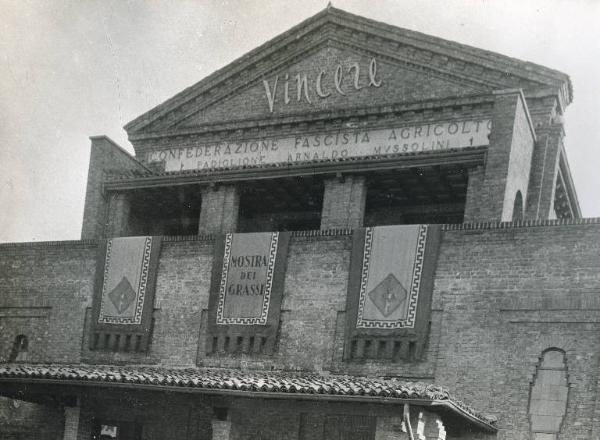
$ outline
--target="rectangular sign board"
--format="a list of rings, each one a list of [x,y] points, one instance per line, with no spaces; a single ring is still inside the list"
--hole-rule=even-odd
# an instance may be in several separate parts
[[[163,149],[148,152],[147,163],[165,162],[165,171],[209,170],[280,164],[298,164],[317,161],[332,161],[349,158],[371,157],[437,151],[485,146],[489,145],[489,136],[491,129],[491,119],[436,123],[385,129],[351,130],[305,135],[299,135],[280,138],[259,138],[254,140],[211,142],[194,146]]]

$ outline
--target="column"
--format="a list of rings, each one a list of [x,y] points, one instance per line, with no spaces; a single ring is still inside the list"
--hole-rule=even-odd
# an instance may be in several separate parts
[[[202,198],[198,234],[215,234],[229,232],[235,232],[238,224],[239,208],[239,192],[237,187],[233,185],[218,185],[202,189]]]
[[[349,176],[341,176],[324,181],[324,190],[323,205],[321,219],[321,230],[332,229],[351,229],[363,226],[367,190],[366,179],[362,176],[347,175]]]

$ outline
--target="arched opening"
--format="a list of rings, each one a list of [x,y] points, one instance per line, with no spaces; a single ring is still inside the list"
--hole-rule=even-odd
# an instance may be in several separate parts
[[[569,390],[565,352],[556,348],[552,348],[543,352],[536,370],[530,393],[529,414],[532,438],[534,440],[555,440],[560,432],[562,423],[566,413],[568,393]]]
[[[512,221],[519,221],[523,219],[523,199],[521,191],[520,190],[516,192],[513,209]]]
[[[28,344],[28,340],[27,336],[21,334],[16,336],[13,345],[9,358],[9,362],[18,362],[27,360]]]

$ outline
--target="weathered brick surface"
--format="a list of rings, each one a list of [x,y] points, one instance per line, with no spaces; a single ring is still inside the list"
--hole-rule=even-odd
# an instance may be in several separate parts
[[[91,137],[92,142],[84,211],[81,239],[97,239],[105,237],[108,218],[108,196],[103,193],[102,184],[109,176],[122,175],[127,175],[132,172],[147,172],[146,168],[125,151],[107,137],[103,136]],[[110,214],[115,215],[115,211]]]
[[[470,198],[470,212],[465,217],[469,220],[486,221],[497,220],[510,221],[512,217],[512,211],[515,194],[519,189],[525,198],[527,191],[533,144],[533,139],[530,126],[526,116],[526,108],[519,91],[497,93],[492,120],[492,130],[490,136],[490,143],[483,178],[476,195]],[[473,216],[476,211],[477,217]]]
[[[202,203],[199,221],[199,234],[210,234],[230,232],[236,231],[238,223],[240,197],[238,188],[234,185],[217,185],[219,186],[204,188],[202,191]]]
[[[365,213],[365,207],[367,192],[366,179],[362,176],[348,176],[329,179],[324,182],[324,188],[323,205],[321,219],[321,229],[351,229],[363,226],[363,221]]]
[[[59,406],[55,407],[20,401],[15,405],[12,399],[0,397],[0,439],[7,440],[43,439],[54,440],[63,440],[64,421],[63,414],[63,408]]]
[[[534,144],[534,138],[532,122],[530,121],[527,108],[524,100],[519,99],[516,106],[512,134],[511,147],[508,162],[506,181],[506,186],[504,192],[503,206],[501,218],[502,221],[511,221],[513,217],[518,192],[521,192],[521,205],[517,212],[524,212],[528,191]]]
[[[539,137],[534,150],[534,155],[531,172],[531,179],[528,197],[527,210],[527,217],[540,219],[551,218],[553,214],[554,200],[556,185],[556,180],[559,164],[560,155],[563,147],[564,129],[562,124],[554,124],[554,125],[538,128]]]
[[[115,192],[107,195],[107,216],[104,236],[107,238],[112,237],[118,237],[132,235],[132,231],[135,231],[135,224],[134,220],[131,216],[131,194]]]
[[[148,355],[107,355],[96,359],[83,349],[85,311],[91,304],[96,246],[84,243],[0,245],[0,288],[11,301],[3,308],[29,314],[38,303],[51,308],[45,316],[14,319],[3,315],[0,320],[3,327],[0,354],[5,360],[16,333],[30,333],[30,359],[34,361],[77,362],[83,357],[92,361],[148,363],[182,366],[193,365],[344,372],[418,378],[450,387],[454,394],[480,410],[498,416],[501,430],[498,438],[527,439],[529,427],[527,415],[530,383],[543,350],[554,347],[566,350],[570,392],[563,434],[572,439],[588,439],[597,420],[598,346],[597,334],[600,324],[600,301],[597,296],[600,283],[600,224],[573,224],[569,225],[447,230],[444,235],[436,274],[429,350],[422,363],[343,363],[341,359],[342,335],[350,250],[350,235],[292,237],[282,310],[282,324],[275,356],[220,355],[207,357],[203,348],[213,243],[204,239],[164,242],[158,271],[154,335]]]
[[[28,362],[78,362],[81,354],[81,331],[85,315],[85,309],[91,305],[91,295],[95,270],[96,245],[88,242],[65,242],[52,244],[0,245],[0,362],[6,362],[16,336],[22,334],[29,338]]]

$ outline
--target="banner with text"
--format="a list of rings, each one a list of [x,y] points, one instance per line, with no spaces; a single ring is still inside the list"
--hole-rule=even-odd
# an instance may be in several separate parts
[[[293,136],[281,138],[261,138],[247,141],[211,142],[193,146],[157,150],[149,152],[146,159],[148,163],[164,162],[166,171],[204,170],[280,164],[295,164],[314,161],[334,161],[340,159],[450,150],[490,145],[488,137],[491,130],[491,119],[435,123],[384,129],[338,131],[327,133]]]
[[[213,276],[209,306],[210,319],[208,352],[225,351],[239,351],[269,353],[272,349],[279,320],[280,304],[283,291],[283,281],[286,265],[289,234],[284,232],[248,233],[226,234],[215,250],[215,260],[213,264]]]

